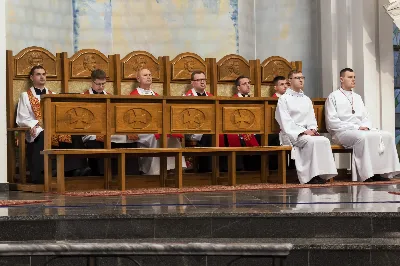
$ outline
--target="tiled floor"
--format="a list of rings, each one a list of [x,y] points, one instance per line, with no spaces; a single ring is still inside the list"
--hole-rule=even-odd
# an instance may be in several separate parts
[[[400,191],[400,185],[362,185],[345,187],[335,186],[327,188],[306,188],[278,190],[196,193],[160,195],[124,196],[94,197],[86,197],[66,196],[54,194],[48,194],[12,192],[0,194],[0,200],[7,199],[15,200],[20,199],[48,199],[52,202],[10,207],[0,207],[0,216],[20,216],[53,215],[129,214],[204,213],[276,213],[299,212],[398,212],[400,207],[400,195],[387,193],[391,191]]]

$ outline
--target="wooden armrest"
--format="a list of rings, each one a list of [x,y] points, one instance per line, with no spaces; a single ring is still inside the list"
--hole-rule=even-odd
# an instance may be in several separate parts
[[[7,132],[13,132],[18,131],[16,132],[21,131],[27,131],[31,129],[28,127],[17,127],[15,128],[7,128]]]

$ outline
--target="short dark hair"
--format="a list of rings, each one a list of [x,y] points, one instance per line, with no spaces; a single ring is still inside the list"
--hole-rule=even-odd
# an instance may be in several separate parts
[[[247,76],[241,75],[240,76],[236,78],[235,83],[236,86],[240,86],[241,84],[240,83],[241,79],[247,78],[248,80],[249,78]]]
[[[194,79],[194,76],[198,74],[202,74],[206,75],[204,71],[200,70],[194,70],[191,74],[191,81],[195,80]]]
[[[287,79],[283,76],[277,76],[273,79],[273,83],[275,86],[278,85],[278,82],[284,80],[285,80]]]
[[[298,70],[297,70],[293,70],[289,72],[288,76],[289,80],[294,74],[298,74],[303,72]]]
[[[345,68],[341,70],[340,73],[340,77],[344,77],[345,72],[354,72],[354,70],[350,68]]]
[[[44,67],[40,65],[35,65],[37,66],[33,66],[30,71],[29,74],[30,76],[34,75],[35,70],[40,69],[42,69],[46,71]]]
[[[106,79],[107,75],[106,75],[105,71],[104,71],[100,69],[96,69],[92,71],[91,76],[92,81],[95,81],[96,79],[103,80],[101,79]]]

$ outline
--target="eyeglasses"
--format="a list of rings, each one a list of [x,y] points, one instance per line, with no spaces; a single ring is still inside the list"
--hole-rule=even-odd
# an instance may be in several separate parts
[[[105,86],[106,82],[102,83],[97,83],[93,81],[92,81],[95,85],[100,86]]]
[[[301,77],[294,77],[289,79],[305,80],[305,77],[303,76]]]
[[[206,82],[206,79],[196,79],[192,81],[199,82]]]

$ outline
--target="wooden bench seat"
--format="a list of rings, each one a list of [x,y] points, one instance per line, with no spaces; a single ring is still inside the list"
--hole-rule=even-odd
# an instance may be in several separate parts
[[[286,182],[286,152],[291,150],[291,146],[264,146],[262,147],[218,147],[196,148],[138,148],[116,149],[49,149],[41,152],[45,157],[45,191],[49,191],[51,186],[51,159],[56,157],[57,171],[57,192],[65,192],[64,161],[64,156],[69,155],[89,157],[114,158],[118,158],[118,186],[120,190],[125,190],[126,177],[125,172],[125,160],[126,156],[139,156],[143,157],[148,156],[171,157],[175,157],[175,186],[181,189],[183,176],[182,161],[182,156],[189,155],[195,155],[228,156],[228,181],[229,185],[236,185],[236,155],[258,154],[262,156],[262,165],[260,175],[261,182],[266,182],[269,174],[268,169],[268,153],[278,153],[278,175],[284,185]],[[110,180],[110,170],[105,173],[105,188],[108,188],[108,183]],[[161,168],[160,179],[166,180],[166,167]],[[219,167],[213,168],[213,176],[219,175]]]

